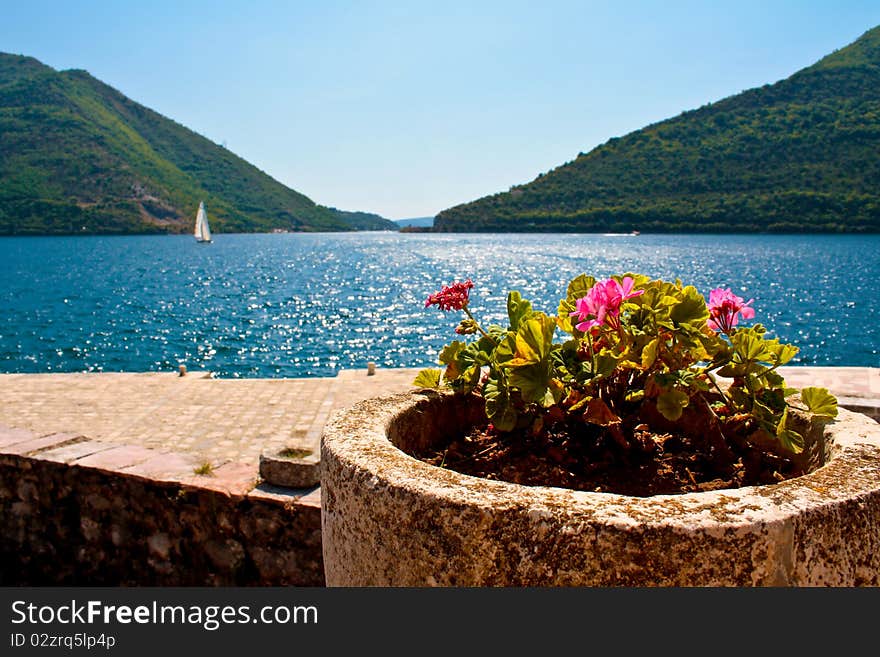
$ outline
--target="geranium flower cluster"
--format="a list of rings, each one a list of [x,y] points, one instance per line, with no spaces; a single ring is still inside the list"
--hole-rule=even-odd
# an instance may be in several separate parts
[[[425,308],[436,304],[442,311],[461,310],[465,309],[469,301],[469,290],[475,286],[470,279],[465,280],[467,281],[454,283],[448,286],[443,286],[440,291],[430,295],[425,302]]]
[[[707,305],[710,315],[707,323],[710,328],[727,334],[738,324],[738,315],[745,319],[751,319],[755,317],[755,310],[749,306],[755,299],[744,302],[743,298],[736,295],[729,289],[716,288],[710,291],[710,297]]]
[[[507,327],[494,323],[482,327],[468,306],[472,280],[453,283],[426,298],[425,307],[436,305],[443,311],[458,310],[465,314],[455,331],[458,336],[477,336],[472,341],[453,340],[440,351],[439,360],[446,370],[423,369],[414,382],[418,387],[438,387],[443,383],[459,393],[479,393],[485,400],[486,417],[500,433],[526,428],[534,432],[562,417],[606,427],[623,427],[626,418],[649,408],[669,422],[679,421],[686,409],[710,408],[716,421],[745,417],[785,451],[797,453],[804,448],[804,438],[788,421],[789,396],[793,393],[776,370],[796,356],[798,348],[769,337],[763,325],[737,326],[741,320],[754,319],[753,299],[746,301],[727,288],[711,289],[708,302],[695,287],[630,273],[600,280],[583,273],[571,280],[555,315],[536,310],[516,289],[507,294]],[[810,412],[834,417],[837,401],[823,388],[803,388],[798,404]],[[558,329],[568,335],[562,343],[554,341]],[[715,377],[730,380],[723,387]]]
[[[623,301],[643,294],[645,290],[633,290],[634,280],[630,277],[624,277],[621,282],[611,278],[605,281],[596,283],[585,296],[576,300],[576,310],[570,313],[571,317],[576,317],[581,321],[574,327],[583,332],[589,332],[592,328],[606,324],[614,330],[620,329],[620,308]]]

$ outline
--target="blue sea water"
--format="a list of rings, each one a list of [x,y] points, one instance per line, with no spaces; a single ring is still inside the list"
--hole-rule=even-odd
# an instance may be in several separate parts
[[[425,298],[445,283],[470,277],[475,281],[471,305],[475,314],[488,322],[504,320],[506,291],[516,288],[539,309],[554,312],[569,279],[583,272],[599,277],[632,271],[696,285],[706,296],[712,287],[730,287],[743,298],[755,298],[756,318],[777,336],[801,348],[794,364],[880,366],[880,236],[681,235],[463,234],[326,233],[318,234],[219,234],[212,245],[199,245],[189,236],[0,238],[0,372],[169,371],[184,363],[189,370],[210,370],[220,377],[289,377],[332,376],[341,368],[363,368],[370,360],[382,367],[433,366],[439,349],[454,336],[459,314],[423,308]]]

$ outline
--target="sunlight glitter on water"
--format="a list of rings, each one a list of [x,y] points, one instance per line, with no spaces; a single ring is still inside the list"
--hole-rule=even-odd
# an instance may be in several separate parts
[[[800,346],[799,364],[880,366],[880,296],[873,282],[880,278],[880,236],[643,236],[476,234],[459,235],[360,233],[344,234],[220,235],[210,247],[199,247],[187,236],[0,238],[0,370],[10,372],[175,370],[179,363],[226,377],[331,376],[341,368],[364,368],[369,360],[386,367],[432,366],[441,347],[452,338],[459,317],[423,307],[426,296],[451,281],[473,278],[472,309],[485,322],[506,323],[506,291],[516,288],[538,308],[553,313],[569,279],[583,272],[599,277],[631,271],[692,283],[706,295],[712,287],[729,287],[755,302],[757,318],[782,338]]]

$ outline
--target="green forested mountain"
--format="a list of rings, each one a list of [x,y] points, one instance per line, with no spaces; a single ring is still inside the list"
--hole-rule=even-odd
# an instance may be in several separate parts
[[[224,148],[141,105],[81,70],[56,71],[32,58],[0,53],[0,234],[190,232],[199,201],[204,200],[215,232],[245,232],[278,229],[297,231],[349,230],[352,226],[332,210],[315,204],[309,198],[288,188]]]
[[[377,214],[357,211],[346,211],[331,207],[330,209],[335,215],[348,224],[351,229],[362,231],[398,231],[400,226],[392,220],[383,217]]]
[[[652,232],[683,231],[834,231],[875,232],[880,230],[880,27],[872,29],[853,43],[780,82],[753,89],[609,141],[526,184],[515,186],[511,190],[445,210],[435,220],[434,231],[529,231],[616,232],[636,230]]]

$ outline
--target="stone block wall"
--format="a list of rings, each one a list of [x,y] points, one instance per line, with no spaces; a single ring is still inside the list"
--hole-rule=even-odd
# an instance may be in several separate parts
[[[34,435],[25,431],[0,427],[0,585],[175,586],[320,586],[324,584],[319,492],[273,488],[257,484],[255,469],[229,464],[205,475],[195,475],[196,465],[185,455],[161,453],[139,447],[97,442],[72,434]]]

